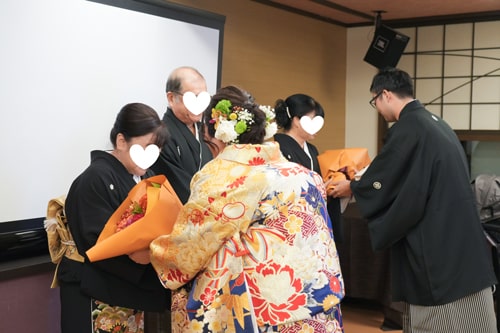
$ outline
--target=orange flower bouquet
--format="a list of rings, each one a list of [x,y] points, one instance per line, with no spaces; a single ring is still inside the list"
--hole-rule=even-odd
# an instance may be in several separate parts
[[[159,175],[142,180],[132,188],[127,197],[109,219],[101,232],[95,245],[85,253],[92,262],[132,253],[136,251],[148,248],[151,241],[160,236],[171,232],[182,204],[165,176]]]

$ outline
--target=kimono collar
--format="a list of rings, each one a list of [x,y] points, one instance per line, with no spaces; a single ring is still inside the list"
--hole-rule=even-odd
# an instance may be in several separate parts
[[[280,152],[279,145],[275,142],[269,142],[262,144],[234,144],[226,146],[222,152],[216,157],[222,159],[229,160],[248,165],[257,165],[268,164],[287,161]]]
[[[422,108],[423,106],[418,99],[414,99],[413,100],[407,103],[403,108],[400,113],[400,115],[399,118],[404,112],[405,114],[414,110]]]

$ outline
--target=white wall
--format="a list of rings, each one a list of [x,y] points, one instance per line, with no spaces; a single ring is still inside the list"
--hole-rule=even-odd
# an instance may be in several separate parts
[[[0,78],[0,100],[2,104],[0,127],[1,143],[0,184],[0,222],[45,217],[49,199],[67,193],[73,179],[87,167],[90,161],[90,151],[96,149],[103,150],[111,148],[109,134],[119,109],[127,103],[140,102],[150,105],[162,116],[166,108],[165,84],[169,72],[177,66],[188,65],[196,67],[205,75],[210,94],[216,91],[219,53],[219,30],[153,15],[84,0],[0,0],[0,7]]]

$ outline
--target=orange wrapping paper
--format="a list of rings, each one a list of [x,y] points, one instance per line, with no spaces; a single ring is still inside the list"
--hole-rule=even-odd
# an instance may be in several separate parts
[[[346,149],[328,150],[318,156],[321,171],[324,181],[326,181],[333,178],[336,181],[348,179],[354,179],[355,174],[362,169],[370,164],[371,161],[368,154],[368,150],[365,148],[344,148]]]
[[[101,232],[95,245],[86,252],[89,259],[92,262],[118,256],[132,253],[136,251],[148,248],[151,241],[162,235],[169,234],[172,230],[178,214],[183,205],[165,176],[157,175],[143,180],[134,186],[130,191],[127,197],[109,219]],[[119,232],[116,232],[117,223],[120,221],[122,215],[132,202],[139,202],[139,199],[147,192],[147,206],[145,215],[143,217]],[[152,187],[151,183],[161,184],[160,188]]]

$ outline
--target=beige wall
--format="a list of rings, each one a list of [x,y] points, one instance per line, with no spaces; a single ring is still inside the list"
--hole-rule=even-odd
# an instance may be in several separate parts
[[[373,27],[348,28],[347,39],[347,52],[346,71],[348,74],[346,78],[346,101],[345,136],[345,147],[360,147],[367,148],[372,159],[376,156],[377,150],[377,137],[378,113],[368,103],[371,98],[371,94],[369,89],[373,76],[377,73],[377,69],[363,60],[366,53],[372,40],[374,32]]]
[[[240,86],[253,94],[260,104],[274,104],[275,100],[296,93],[306,93],[317,99],[323,106],[326,112],[325,125],[313,142],[321,152],[325,150],[343,148],[345,143],[346,53],[346,28],[326,23],[247,0],[177,0],[171,1],[191,7],[205,10],[226,16],[222,65],[222,86],[233,84]]]
[[[258,101],[263,104],[273,104],[275,100],[299,92],[310,94],[323,104],[326,112],[326,124],[313,143],[322,151],[346,147],[367,147],[371,158],[375,158],[377,151],[377,113],[369,106],[368,101],[371,97],[369,86],[377,69],[362,60],[372,40],[374,31],[372,26],[352,28],[348,29],[277,9],[249,0],[174,0],[170,1],[220,14],[226,16],[222,71],[222,85],[234,84],[239,85],[253,93]],[[407,29],[397,29],[410,35]]]
[[[441,116],[456,130],[485,130],[498,131],[500,127],[500,81],[498,77],[498,60],[500,56],[500,35],[490,33],[500,29],[500,21],[452,24],[420,27],[417,35],[416,27],[398,28],[397,31],[411,38],[404,52],[429,51],[447,54],[444,58],[429,54],[411,54],[402,56],[397,66],[416,78],[415,90],[416,96],[422,103],[427,103],[444,94],[443,102],[451,104],[442,106],[438,104],[426,106],[429,110]],[[373,27],[348,28],[347,36],[346,121],[345,126],[346,138],[345,143],[347,147],[363,146],[369,148],[370,156],[374,157],[377,150],[377,114],[368,104],[371,95],[368,91],[372,78],[376,73],[376,69],[362,60],[373,37],[374,31]],[[494,163],[488,160],[480,167],[484,170],[497,170],[492,165],[498,166],[499,160]],[[457,52],[456,50],[466,50],[472,47],[475,48],[472,58],[472,51]],[[497,145],[483,149],[492,153]],[[470,76],[472,67],[474,71],[474,78]],[[495,75],[486,77],[488,73]]]

